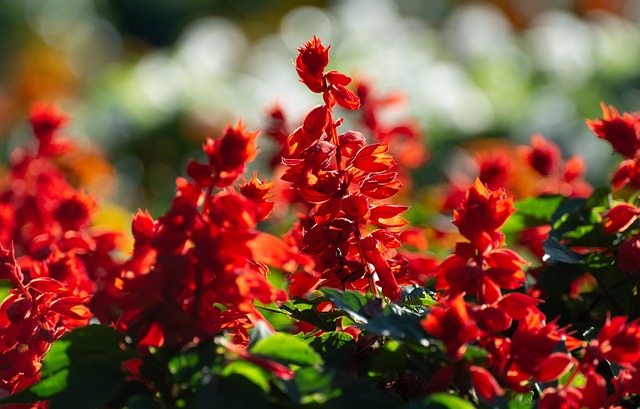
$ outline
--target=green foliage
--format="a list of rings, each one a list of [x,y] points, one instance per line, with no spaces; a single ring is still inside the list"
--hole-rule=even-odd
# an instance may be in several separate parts
[[[122,335],[110,327],[95,325],[79,328],[67,334],[52,345],[51,349],[44,359],[41,375],[41,381],[24,391],[3,400],[2,403],[32,402],[45,399],[50,401],[50,408],[71,408],[104,407],[114,398],[123,387],[125,382],[125,373],[120,369],[123,362],[134,357],[134,353],[123,348]]]
[[[323,362],[322,358],[308,344],[292,335],[283,333],[278,333],[260,340],[249,349],[252,353],[298,365],[321,365]]]
[[[501,230],[507,234],[518,232],[525,228],[538,226],[548,224],[558,206],[566,199],[562,196],[556,195],[547,195],[538,197],[530,198],[519,201],[514,204],[516,211],[507,221]]]

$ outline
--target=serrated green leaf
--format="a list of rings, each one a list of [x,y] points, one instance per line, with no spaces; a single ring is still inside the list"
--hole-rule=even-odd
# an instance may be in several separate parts
[[[249,348],[252,353],[281,360],[299,365],[319,365],[323,363],[321,356],[309,345],[304,341],[292,335],[283,333],[278,333],[270,337],[259,340],[256,344]]]
[[[362,293],[354,291],[342,291],[331,288],[323,288],[318,291],[323,294],[327,299],[333,303],[335,307],[342,310],[350,315],[355,319],[361,322],[367,322],[368,318],[368,314],[365,312],[365,308],[369,301]]]

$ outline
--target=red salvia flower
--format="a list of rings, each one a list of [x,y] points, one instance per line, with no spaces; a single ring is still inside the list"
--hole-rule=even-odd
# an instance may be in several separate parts
[[[315,37],[301,49],[295,65],[302,80],[313,92],[323,93],[324,105],[316,106],[307,113],[302,124],[288,138],[290,156],[282,159],[286,169],[281,179],[291,183],[298,197],[307,203],[308,215],[297,227],[298,231],[290,236],[296,240],[295,245],[312,258],[300,271],[290,277],[292,294],[301,296],[319,286],[331,286],[363,290],[367,288],[374,293],[378,291],[377,283],[385,296],[397,301],[401,294],[399,283],[408,272],[408,263],[391,249],[400,245],[394,234],[386,229],[404,226],[407,222],[400,216],[408,207],[377,202],[395,195],[401,186],[394,171],[395,163],[386,143],[367,144],[364,135],[354,130],[339,134],[337,129],[342,123],[341,119],[335,120],[333,107],[337,104],[348,109],[358,109],[358,98],[344,87],[352,81],[348,76],[335,71],[323,72],[328,60],[327,48],[322,47],[319,40]],[[365,229],[372,225],[380,228],[372,232]]]
[[[469,316],[462,293],[447,302],[446,307],[433,307],[429,313],[422,322],[423,328],[429,333],[443,341],[446,349],[447,355],[456,360],[460,359],[466,350],[466,344],[476,340],[481,334],[474,320]]]
[[[351,110],[358,109],[360,102],[357,96],[345,87],[352,81],[350,77],[336,71],[324,72],[329,60],[328,52],[330,47],[324,47],[319,39],[314,36],[311,40],[298,49],[299,54],[294,63],[301,81],[313,92],[318,93],[322,93],[327,106],[332,107],[336,103],[344,108]]]
[[[459,210],[454,211],[454,223],[458,228],[461,234],[471,241],[474,244],[479,241],[483,235],[488,234],[491,238],[491,233],[495,232],[505,223],[508,218],[515,210],[511,199],[505,197],[505,191],[489,191],[479,179],[476,179],[475,183],[467,192],[465,199],[462,203]]]
[[[606,140],[612,145],[613,149],[627,158],[632,159],[637,157],[640,146],[640,135],[638,132],[638,115],[625,113],[621,117],[617,110],[612,106],[607,107],[605,103],[601,101],[601,107],[603,111],[603,119],[587,120],[587,124],[594,132],[598,137]]]
[[[118,235],[111,232],[97,233],[91,229],[91,218],[96,208],[95,200],[89,195],[75,190],[54,163],[51,158],[70,151],[75,145],[58,133],[68,120],[55,106],[38,103],[30,109],[30,120],[34,135],[38,142],[37,150],[23,149],[14,151],[10,170],[0,191],[0,278],[9,280],[13,287],[0,308],[0,382],[0,389],[10,393],[26,388],[39,378],[40,362],[52,343],[66,332],[76,327],[86,325],[93,312],[98,312],[104,322],[109,322],[110,310],[109,303],[113,300],[112,287],[104,280],[105,273],[116,264],[109,253],[114,249]],[[98,288],[99,297],[92,297]]]

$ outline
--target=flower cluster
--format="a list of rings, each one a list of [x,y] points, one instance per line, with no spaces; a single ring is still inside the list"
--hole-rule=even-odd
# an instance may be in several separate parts
[[[116,264],[109,253],[116,247],[117,234],[92,228],[90,224],[91,216],[97,210],[93,197],[74,189],[54,164],[55,158],[74,149],[72,141],[61,135],[60,130],[68,119],[54,107],[46,104],[35,104],[30,111],[30,121],[38,145],[13,151],[11,167],[0,191],[0,279],[8,280],[13,288],[0,307],[0,390],[11,393],[24,388],[37,381],[42,358],[53,342],[69,330],[86,324],[92,315],[87,306],[100,285],[102,277]]]
[[[208,159],[206,163],[191,161],[186,169],[192,181],[180,178],[176,182],[177,192],[168,211],[157,220],[153,220],[149,213],[140,211],[133,219],[132,230],[135,241],[132,257],[116,269],[114,279],[120,291],[120,306],[122,312],[117,322],[117,328],[131,337],[137,346],[161,346],[180,347],[196,341],[207,341],[223,330],[232,331],[237,343],[245,343],[248,339],[247,330],[262,318],[254,305],[254,299],[266,303],[287,298],[284,292],[271,286],[266,279],[267,267],[264,262],[278,263],[277,246],[287,248],[274,237],[256,231],[256,224],[268,216],[274,203],[267,202],[272,185],[255,177],[242,183],[237,191],[231,186],[244,171],[246,162],[254,159],[256,150],[255,139],[258,133],[248,132],[240,122],[235,128],[227,127],[220,139],[208,139],[202,148]]]
[[[297,226],[298,232],[290,236],[297,238],[296,246],[313,259],[305,268],[291,276],[290,294],[301,296],[320,286],[326,286],[364,290],[368,289],[375,294],[379,285],[383,294],[393,300],[398,300],[401,292],[399,283],[411,281],[406,261],[393,250],[401,245],[401,234],[389,229],[406,225],[406,221],[400,216],[408,207],[384,202],[398,192],[402,185],[394,171],[396,164],[389,152],[389,145],[383,142],[367,144],[364,134],[355,131],[337,132],[343,119],[336,119],[334,113],[335,103],[350,110],[358,109],[359,98],[345,87],[351,82],[350,77],[335,71],[324,72],[328,60],[327,49],[315,37],[300,49],[295,64],[300,80],[314,92],[322,92],[325,104],[314,107],[306,115],[302,124],[288,138],[289,153],[296,156],[283,159],[286,169],[282,179],[290,183],[298,196],[308,203],[308,212]]]

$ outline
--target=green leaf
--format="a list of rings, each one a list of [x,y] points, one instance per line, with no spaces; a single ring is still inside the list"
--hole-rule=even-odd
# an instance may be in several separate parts
[[[336,329],[336,325],[335,321],[345,314],[338,312],[321,313],[316,307],[325,300],[320,296],[316,299],[314,300],[307,300],[298,298],[292,301],[284,303],[279,307],[282,313],[287,315],[294,319],[311,324],[321,330],[326,331],[333,331]]]
[[[234,361],[229,364],[223,369],[222,374],[224,376],[229,376],[233,374],[238,374],[243,376],[252,382],[265,392],[268,393],[270,389],[269,380],[271,375],[261,368],[249,362],[243,361]]]
[[[27,403],[42,400],[50,400],[49,408],[54,409],[63,408],[80,409],[90,407],[105,407],[124,384],[124,374],[121,369],[122,362],[136,356],[132,351],[121,349],[121,334],[109,326],[91,325],[86,327],[78,328],[67,334],[54,343],[44,359],[40,382],[25,390],[1,401],[3,403]]]
[[[281,360],[299,365],[319,365],[323,363],[323,360],[317,352],[309,345],[304,341],[292,335],[283,333],[278,333],[270,337],[259,340],[256,344],[249,348],[252,353]]]
[[[342,291],[331,288],[323,288],[318,291],[323,294],[327,299],[333,303],[335,307],[342,310],[350,315],[356,320],[362,322],[367,322],[369,316],[365,311],[367,304],[368,306],[369,301],[362,293],[355,291]]]
[[[237,373],[233,373],[223,377],[215,377],[210,375],[203,377],[202,381],[195,393],[195,409],[208,409],[213,407],[220,408],[240,408],[267,409],[269,406],[269,399],[262,388],[243,375]]]
[[[330,366],[336,368],[347,368],[352,365],[355,358],[355,341],[352,336],[344,332],[328,332],[318,336],[310,336],[307,341],[311,347],[320,354],[324,361],[326,366]]]
[[[506,233],[517,232],[525,228],[549,224],[552,217],[558,207],[566,198],[558,195],[549,195],[526,199],[515,203],[516,212],[510,216],[502,230]]]
[[[527,393],[521,393],[517,394],[508,401],[508,409],[530,409],[533,405],[533,400],[534,392],[529,392]]]
[[[402,286],[402,303],[405,305],[411,305],[428,306],[438,305],[438,304],[427,291],[424,287],[418,286]]]
[[[408,356],[406,351],[399,342],[392,340],[388,340],[384,345],[373,357],[373,358],[369,375],[381,376],[400,373],[406,371]]]
[[[550,236],[544,243],[545,256],[544,256],[543,260],[550,263],[560,263],[577,264],[581,263],[584,257],[577,253],[572,251],[566,246],[560,242],[557,238]]]
[[[428,335],[420,324],[423,317],[421,315],[415,314],[394,304],[390,304],[385,310],[385,315],[372,318],[366,323],[362,325],[363,330],[382,336],[391,338],[397,340],[409,341],[425,346],[430,346]]]

